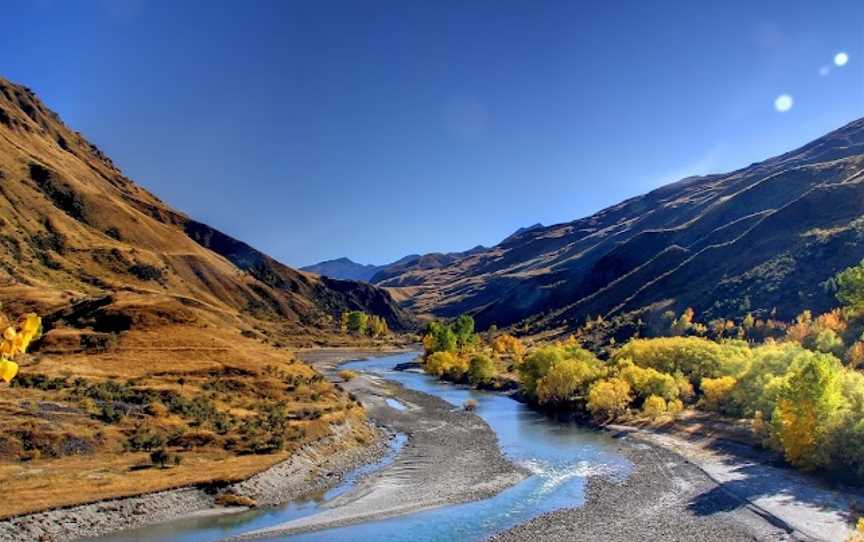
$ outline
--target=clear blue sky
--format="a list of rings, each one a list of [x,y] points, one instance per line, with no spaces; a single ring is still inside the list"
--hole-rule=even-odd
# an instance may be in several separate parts
[[[345,255],[361,262],[384,263],[409,253],[458,250],[497,242],[521,225],[570,221],[689,174],[727,171],[788,150],[864,114],[864,2],[698,1],[376,1],[58,1],[4,2],[0,43],[0,73],[35,90],[60,116],[106,151],[129,176],[177,208],[296,266]],[[774,102],[782,93],[792,96],[792,108],[778,113]],[[849,61],[840,68],[833,63],[835,54],[846,51]]]

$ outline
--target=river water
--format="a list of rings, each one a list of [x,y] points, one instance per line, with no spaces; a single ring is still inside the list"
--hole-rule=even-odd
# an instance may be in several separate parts
[[[583,503],[586,477],[596,475],[621,479],[629,474],[633,466],[617,452],[617,443],[606,434],[570,423],[553,420],[503,395],[475,390],[439,381],[432,377],[411,371],[403,372],[391,369],[397,364],[412,360],[417,354],[407,353],[351,362],[344,366],[357,371],[372,373],[412,389],[440,397],[458,408],[469,398],[477,402],[476,414],[482,417],[497,434],[502,451],[512,461],[526,468],[532,474],[522,482],[489,499],[430,510],[387,520],[370,522],[347,527],[272,539],[296,542],[376,542],[399,541],[424,542],[477,541],[549,511],[579,506]],[[316,513],[322,504],[339,494],[350,491],[357,479],[392,462],[404,440],[404,435],[396,439],[390,452],[380,464],[365,467],[352,474],[341,484],[314,501],[227,515],[181,520],[100,538],[98,542],[210,542],[244,532],[271,526]],[[407,406],[395,401],[387,403],[393,408],[402,409]]]

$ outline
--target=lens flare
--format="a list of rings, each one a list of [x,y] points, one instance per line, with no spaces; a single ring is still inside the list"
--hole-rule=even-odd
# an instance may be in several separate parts
[[[849,59],[848,53],[842,52],[838,52],[834,58],[834,64],[839,67],[846,65]]]
[[[794,102],[792,97],[787,94],[782,94],[775,99],[774,105],[775,109],[779,112],[784,112],[789,111],[792,107]]]

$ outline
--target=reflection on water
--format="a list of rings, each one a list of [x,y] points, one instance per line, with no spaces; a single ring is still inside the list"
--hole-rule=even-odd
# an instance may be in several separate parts
[[[353,362],[345,366],[358,371],[370,372],[400,383],[406,387],[438,396],[459,408],[468,398],[477,401],[477,412],[496,432],[503,452],[513,461],[527,469],[532,474],[526,480],[486,500],[444,507],[393,519],[366,523],[348,527],[273,539],[297,542],[463,541],[482,540],[490,535],[546,512],[566,507],[580,506],[584,501],[584,485],[587,476],[599,474],[609,477],[623,478],[630,472],[632,465],[616,452],[616,442],[604,434],[572,424],[552,420],[522,404],[500,395],[447,384],[420,373],[392,371],[392,366],[411,360],[416,354],[401,354]],[[152,542],[156,541],[207,542],[242,532],[274,525],[317,512],[319,505],[313,501],[267,510],[260,510],[226,516],[179,521],[99,539],[100,542]],[[356,479],[370,472],[359,470],[337,488],[323,495],[325,501],[350,489]],[[404,404],[395,400],[391,407],[405,409]]]

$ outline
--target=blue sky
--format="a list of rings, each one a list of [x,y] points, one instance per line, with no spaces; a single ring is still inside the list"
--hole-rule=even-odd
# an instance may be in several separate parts
[[[496,243],[522,225],[569,221],[687,175],[731,170],[791,149],[864,114],[864,2],[522,1],[247,1],[41,1],[4,3],[0,74],[33,89],[71,125],[105,150],[129,176],[176,207],[295,266],[345,255],[363,263],[385,263],[409,253],[459,250]],[[791,109],[776,111],[775,100],[784,93],[792,97]],[[849,56],[843,67],[832,62],[839,51]]]

